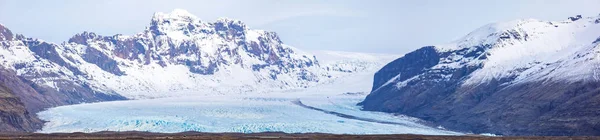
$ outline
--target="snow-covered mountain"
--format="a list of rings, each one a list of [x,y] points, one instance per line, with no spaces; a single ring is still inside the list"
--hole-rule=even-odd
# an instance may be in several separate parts
[[[122,35],[104,36],[91,32],[85,32],[77,34],[63,44],[56,44],[37,39],[27,38],[22,35],[15,35],[3,26],[0,58],[4,67],[17,71],[17,75],[24,77],[35,84],[59,91],[72,91],[72,84],[85,87],[94,93],[100,93],[110,95],[120,95],[130,99],[164,97],[197,94],[238,94],[250,92],[264,92],[308,87],[328,82],[338,77],[366,68],[369,64],[382,62],[359,58],[343,62],[339,61],[325,64],[320,63],[314,55],[284,44],[274,32],[250,29],[241,21],[225,18],[221,18],[214,22],[203,21],[184,10],[177,9],[169,13],[157,13],[153,15],[150,26],[141,32],[130,36]]]
[[[569,135],[598,134],[598,120],[593,117],[599,115],[596,110],[600,105],[598,100],[600,96],[596,90],[600,84],[598,71],[600,66],[600,16],[584,17],[579,15],[563,21],[544,21],[532,19],[510,21],[486,25],[470,33],[461,39],[448,44],[423,47],[408,54],[390,63],[376,73],[371,94],[361,103],[366,110],[402,113],[432,121],[445,127],[478,133],[487,132],[514,135]]]
[[[14,33],[0,24],[0,79],[0,86],[4,86],[20,99],[14,102],[22,102],[26,108],[25,114],[16,114],[22,116],[38,112],[51,107],[89,102],[170,97],[186,97],[194,95],[229,95],[252,94],[299,89],[330,83],[336,79],[355,73],[378,68],[393,58],[388,55],[325,51],[314,51],[319,55],[316,56],[284,44],[275,32],[250,29],[241,21],[225,18],[221,18],[214,22],[203,21],[184,10],[177,9],[169,13],[157,13],[153,15],[149,26],[140,32],[131,36],[121,35],[105,36],[90,32],[83,32],[75,35],[66,42],[56,44]],[[42,124],[37,118],[21,118],[36,123],[29,125],[21,125],[17,123],[9,129],[24,131],[33,131],[41,128]],[[328,59],[319,61],[321,56]]]

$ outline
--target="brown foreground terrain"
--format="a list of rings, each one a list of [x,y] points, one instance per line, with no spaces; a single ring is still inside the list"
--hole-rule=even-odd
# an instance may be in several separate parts
[[[507,139],[526,140],[561,140],[565,139],[574,140],[600,139],[600,137],[589,137],[585,136],[573,137],[547,137],[543,136],[529,137],[493,137],[473,135],[474,136],[439,136],[417,135],[406,134],[384,135],[348,135],[328,134],[316,133],[294,134],[281,133],[277,132],[244,134],[240,133],[209,133],[193,132],[171,133],[130,132],[107,132],[85,133],[54,133],[50,134],[30,133],[0,133],[0,139],[384,139],[407,140],[489,140],[503,140]]]

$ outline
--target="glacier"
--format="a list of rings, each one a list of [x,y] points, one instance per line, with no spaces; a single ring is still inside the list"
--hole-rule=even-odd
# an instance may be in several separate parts
[[[38,114],[41,119],[48,121],[40,132],[46,133],[59,132],[86,132],[109,131],[142,131],[170,133],[188,131],[213,132],[235,132],[244,133],[267,132],[306,133],[312,132],[340,134],[417,134],[440,135],[462,135],[462,133],[450,131],[421,124],[419,119],[402,115],[377,112],[363,111],[356,104],[362,100],[369,91],[372,80],[373,73],[386,62],[397,57],[377,54],[369,54],[327,51],[313,52],[322,57],[321,61],[326,64],[353,67],[364,67],[349,75],[337,78],[331,82],[303,89],[285,90],[267,93],[261,92],[251,92],[243,94],[212,94],[208,91],[196,91],[200,94],[192,94],[185,96],[92,103],[55,107],[39,113]],[[293,101],[302,101],[303,104],[325,110],[358,117],[396,123],[392,124],[379,123],[340,117],[335,115],[305,108],[293,103]]]

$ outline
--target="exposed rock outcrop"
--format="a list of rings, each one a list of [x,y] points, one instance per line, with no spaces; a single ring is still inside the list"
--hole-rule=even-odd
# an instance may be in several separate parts
[[[22,102],[20,98],[14,94],[11,90],[1,83],[0,84],[0,130],[7,132],[20,132],[24,131],[28,132],[32,132],[42,127],[43,123],[40,119],[36,118],[36,115],[27,110],[25,106]],[[5,75],[0,74],[1,77]]]

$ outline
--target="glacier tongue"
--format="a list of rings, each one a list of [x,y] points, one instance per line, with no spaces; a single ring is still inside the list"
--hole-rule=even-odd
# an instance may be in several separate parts
[[[372,81],[373,72],[386,62],[396,57],[377,54],[368,54],[326,51],[316,51],[317,56],[328,58],[323,60],[322,64],[352,65],[356,62],[363,62],[365,68],[338,78],[334,81],[303,89],[280,91],[259,94],[235,95],[197,95],[193,96],[109,102],[75,105],[52,108],[38,114],[43,119],[48,121],[41,132],[45,133],[58,132],[75,132],[122,131],[177,132],[189,131],[212,132],[238,132],[242,133],[265,132],[308,133],[312,132],[342,134],[417,134],[440,135],[463,135],[461,133],[425,126],[419,123],[418,119],[400,115],[363,111],[355,104],[363,99],[370,89],[369,85]],[[299,101],[307,105],[330,111],[373,120],[378,120],[395,123],[387,124],[346,118],[301,107],[292,102]],[[106,117],[92,117],[100,115]]]

